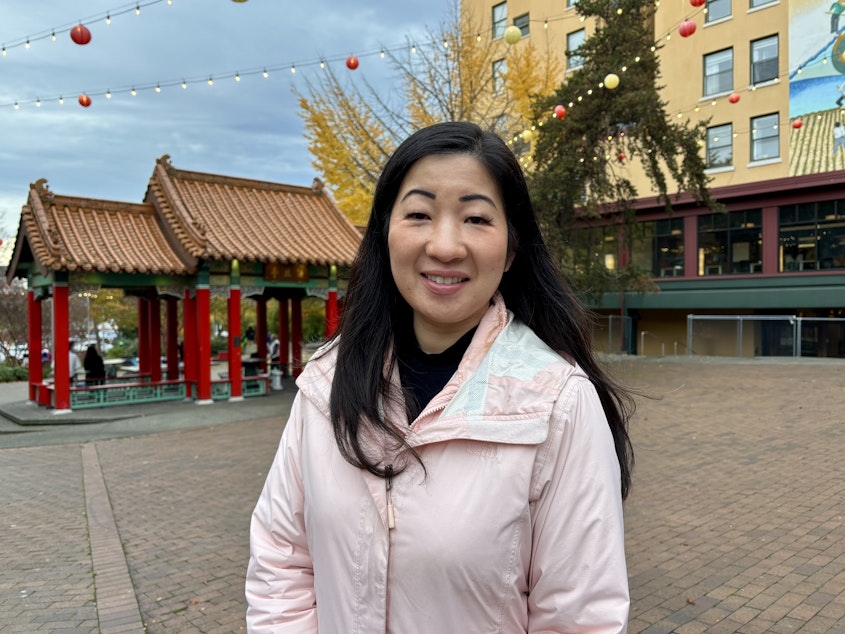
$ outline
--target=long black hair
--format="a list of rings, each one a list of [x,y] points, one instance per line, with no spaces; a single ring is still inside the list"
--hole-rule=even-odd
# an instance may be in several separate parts
[[[472,156],[482,163],[500,187],[506,213],[510,251],[516,255],[498,287],[507,307],[550,347],[574,361],[585,371],[598,393],[610,427],[621,472],[622,498],[628,497],[634,456],[626,427],[635,407],[629,394],[602,371],[593,353],[590,322],[587,312],[552,259],[541,234],[522,169],[513,153],[498,136],[468,122],[445,122],[422,129],[405,140],[389,158],[377,182],[370,217],[351,272],[343,313],[335,337],[339,337],[337,363],[331,390],[330,413],[338,448],[347,461],[376,475],[385,476],[378,457],[367,454],[362,429],[391,438],[397,446],[407,446],[400,431],[384,419],[385,406],[399,397],[389,381],[396,362],[392,346],[396,325],[410,318],[411,310],[399,292],[392,277],[388,249],[388,229],[391,212],[405,176],[415,162],[429,155],[460,154]]]

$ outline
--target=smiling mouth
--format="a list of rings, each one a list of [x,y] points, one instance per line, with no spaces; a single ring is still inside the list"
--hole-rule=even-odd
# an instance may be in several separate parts
[[[441,284],[445,285],[456,284],[463,282],[468,281],[468,278],[460,277],[446,277],[434,275],[423,274],[423,277],[437,284]]]

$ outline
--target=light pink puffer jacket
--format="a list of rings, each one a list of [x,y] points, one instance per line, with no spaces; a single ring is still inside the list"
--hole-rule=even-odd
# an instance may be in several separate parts
[[[385,481],[349,465],[339,454],[328,415],[328,403],[335,356],[333,350],[310,363],[298,381],[299,389],[278,451],[252,518],[250,559],[246,583],[248,631],[256,633],[420,634],[521,633],[625,633],[629,603],[618,464],[606,419],[595,390],[582,371],[566,362],[511,316],[498,296],[479,327],[454,377],[407,431],[407,440],[421,455],[427,473],[415,462],[392,480],[389,494]],[[401,463],[401,456],[387,457],[387,462]]]

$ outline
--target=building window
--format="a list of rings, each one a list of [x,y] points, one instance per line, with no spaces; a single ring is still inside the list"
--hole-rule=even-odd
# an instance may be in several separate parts
[[[779,131],[778,120],[779,116],[777,113],[751,118],[751,162],[779,158]]]
[[[495,39],[503,37],[507,24],[507,2],[503,2],[492,7],[492,38]]]
[[[749,8],[755,8],[769,4],[772,4],[780,0],[750,0]]]
[[[683,218],[675,217],[669,219],[637,223],[630,230],[630,240],[629,251],[631,255],[631,264],[642,270],[649,272],[655,277],[675,277],[684,275],[684,251]]]
[[[774,80],[778,77],[778,35],[768,37],[757,40],[751,42],[751,83],[754,85]]]
[[[731,0],[707,0],[706,7],[706,22],[712,22],[726,18],[731,17]]]
[[[762,250],[762,210],[750,210],[740,212],[709,214],[698,217],[698,275],[703,276],[731,274],[758,273],[762,270],[761,254]]]
[[[723,50],[708,54],[704,56],[704,85],[703,92],[704,96],[710,96],[729,92],[733,90],[733,51],[731,47]]]
[[[706,150],[706,168],[712,168],[728,167],[733,165],[732,154],[732,124],[725,124],[714,126],[707,129]]]
[[[567,8],[572,8],[574,7],[578,4],[578,0],[567,0],[566,4]]]
[[[530,31],[529,22],[530,24],[529,13],[526,13],[522,15],[514,18],[513,24],[519,28],[523,37],[528,36]]]
[[[505,85],[504,79],[507,72],[507,63],[505,59],[500,59],[493,62],[492,67],[492,79],[493,91],[497,93],[503,90]]]
[[[585,29],[580,29],[580,30],[567,34],[567,58],[568,56],[567,70],[574,70],[583,66],[584,62],[584,58],[580,55],[574,53],[585,41]]]
[[[779,270],[784,272],[814,270],[845,269],[845,199],[815,203],[806,203],[779,207]]]

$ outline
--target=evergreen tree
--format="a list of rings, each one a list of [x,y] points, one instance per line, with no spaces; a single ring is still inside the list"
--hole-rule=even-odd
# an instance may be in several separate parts
[[[602,257],[601,240],[615,240],[617,234],[629,241],[633,234],[633,202],[641,195],[656,194],[671,213],[671,198],[678,192],[689,192],[698,202],[715,209],[721,208],[710,196],[701,148],[706,132],[706,122],[695,124],[670,120],[660,93],[660,73],[653,24],[654,0],[579,0],[575,10],[587,19],[595,19],[596,31],[572,54],[582,58],[583,65],[569,74],[553,96],[535,102],[535,115],[539,124],[534,150],[534,170],[531,176],[532,192],[549,242],[566,271],[586,294],[595,297],[609,290],[647,290],[656,288],[651,281],[651,271],[640,271],[631,266],[608,267]],[[639,173],[650,183],[651,191],[638,192],[632,177]],[[616,74],[620,80],[615,90],[603,84],[609,73]],[[566,107],[563,119],[551,116],[557,104]],[[609,229],[601,227],[610,216],[616,225]],[[674,195],[670,189],[672,183],[677,188]]]

